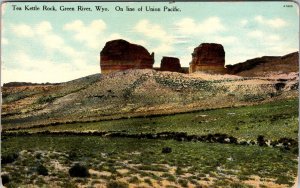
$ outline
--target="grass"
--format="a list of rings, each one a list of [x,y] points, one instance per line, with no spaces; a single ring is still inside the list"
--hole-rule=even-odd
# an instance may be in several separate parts
[[[108,186],[117,187],[126,187],[130,184],[139,184],[143,182],[151,186],[166,179],[180,187],[186,187],[190,184],[201,185],[201,181],[207,181],[212,183],[211,187],[251,187],[243,182],[252,178],[250,176],[258,176],[274,183],[292,186],[297,173],[297,161],[298,153],[290,150],[252,145],[247,146],[241,145],[197,142],[183,142],[172,140],[124,138],[95,136],[55,135],[42,134],[27,136],[13,136],[5,135],[2,139],[2,171],[8,174],[9,180],[8,187],[36,184],[40,187],[50,182],[56,182],[56,186],[69,187],[74,187],[80,183],[84,184],[90,181],[98,180]],[[257,140],[258,136],[263,135],[260,140],[276,140],[284,137],[298,140],[298,99],[293,99],[252,106],[201,111],[190,113],[156,117],[150,117],[126,119],[88,123],[67,124],[26,130],[31,132],[46,131],[103,131],[120,132],[128,134],[174,132],[185,132],[189,135],[204,135],[220,133],[230,135],[242,140]],[[69,169],[78,162],[82,163],[86,168],[109,173],[100,175],[92,174],[88,177],[81,178],[69,177]],[[49,175],[42,176],[37,174],[37,168],[41,163],[47,171]],[[54,160],[61,165],[63,169],[58,169],[52,164]],[[163,153],[162,148],[172,148],[171,152]],[[128,170],[126,174],[120,174],[118,170]],[[210,182],[210,177],[216,180]],[[122,182],[125,178],[128,182]]]
[[[67,124],[38,128],[33,128],[25,131],[33,132],[49,130],[50,131],[106,131],[125,132],[129,134],[146,133],[175,132],[185,132],[189,135],[201,135],[214,134],[218,133],[231,135],[239,139],[252,140],[256,140],[259,135],[264,135],[264,138],[273,140],[285,137],[296,139],[298,138],[298,99],[291,99],[293,100],[279,101],[260,105],[234,108],[230,108],[202,111],[191,113],[173,115],[157,117],[152,117],[125,119],[108,121],[104,121],[92,123],[85,123]]]
[[[67,170],[73,165],[72,160],[66,163],[67,155],[76,145],[76,160],[94,169],[98,166],[105,166],[109,169],[111,168],[112,177],[117,180],[117,169],[123,169],[128,167],[129,162],[124,167],[124,161],[131,161],[132,167],[128,168],[129,172],[134,172],[135,176],[129,173],[125,176],[129,179],[133,176],[132,183],[137,179],[133,177],[139,175],[153,181],[164,179],[177,180],[181,186],[185,186],[188,178],[183,171],[193,168],[193,177],[207,175],[213,176],[219,178],[229,179],[229,175],[244,178],[254,175],[264,178],[273,178],[275,182],[291,185],[297,173],[297,155],[289,151],[282,152],[280,149],[255,146],[245,146],[211,143],[189,142],[180,142],[172,140],[150,140],[144,139],[137,142],[136,139],[126,138],[105,138],[94,136],[36,136],[24,137],[20,136],[18,137],[9,137],[2,144],[2,152],[7,153],[17,153],[22,155],[11,164],[6,164],[2,166],[2,170],[8,173],[11,179],[10,185],[17,184],[21,185],[30,184],[29,177],[35,174],[35,171],[31,172],[30,170],[35,164],[36,157],[35,153],[49,152],[46,158],[44,153],[39,160],[44,160],[44,164],[52,178],[56,178],[63,183],[77,183],[74,179],[70,180]],[[59,164],[64,164],[67,168],[66,172],[58,171],[49,167],[49,162],[45,162],[48,156],[52,160],[58,160]],[[160,177],[153,178],[151,174],[144,171],[145,167],[148,170],[162,170],[163,175]],[[161,153],[161,148],[167,146],[173,148],[172,152],[167,155]],[[170,166],[179,169],[180,173],[170,172]],[[160,164],[162,157],[167,164]],[[132,155],[132,153],[140,153],[140,155]],[[25,150],[25,155],[19,153]],[[150,168],[149,164],[156,164]],[[225,181],[229,184],[231,181]],[[59,159],[56,155],[60,155]],[[26,159],[24,163],[24,156]]]

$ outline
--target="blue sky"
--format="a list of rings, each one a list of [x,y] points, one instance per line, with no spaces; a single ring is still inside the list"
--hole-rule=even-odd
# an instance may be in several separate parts
[[[152,2],[134,3],[130,2],[124,3],[82,3],[43,3],[30,3],[12,2],[2,4],[2,22],[1,51],[2,71],[1,75],[2,83],[14,81],[43,82],[63,82],[100,72],[99,53],[107,41],[121,38],[137,44],[143,45],[150,53],[155,52],[155,66],[159,67],[162,56],[172,56],[180,58],[182,66],[187,66],[192,59],[191,54],[194,48],[204,42],[213,42],[223,44],[226,54],[226,64],[234,64],[249,59],[266,55],[275,56],[287,54],[299,50],[299,11],[297,5],[291,2],[216,2],[162,3]],[[115,6],[125,7],[129,6],[137,9],[142,6],[145,11],[145,6],[160,8],[177,6],[182,11],[178,12],[153,12],[141,11],[129,12],[115,11]],[[58,11],[54,12],[40,11],[25,11],[24,5],[50,6],[54,5]],[[77,8],[79,5],[92,8],[92,11],[84,12],[75,12],[59,11],[61,6]],[[95,10],[95,6],[102,6],[108,8],[109,12],[99,12]],[[23,8],[23,11],[13,11],[12,5],[17,5]]]

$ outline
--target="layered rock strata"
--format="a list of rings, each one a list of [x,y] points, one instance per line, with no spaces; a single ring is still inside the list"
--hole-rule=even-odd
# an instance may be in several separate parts
[[[225,52],[223,47],[221,44],[211,43],[203,43],[199,45],[199,46],[195,48],[192,54],[192,61],[189,68],[189,73],[194,73],[192,72],[200,71],[209,73],[214,74],[224,74],[226,73],[225,64]]]
[[[107,42],[104,47],[100,53],[100,61],[101,73],[103,74],[107,74],[113,72],[125,70],[130,69],[153,69],[154,59],[154,53],[150,54],[144,47],[136,44],[133,44],[121,39],[117,39],[119,40],[115,40]]]

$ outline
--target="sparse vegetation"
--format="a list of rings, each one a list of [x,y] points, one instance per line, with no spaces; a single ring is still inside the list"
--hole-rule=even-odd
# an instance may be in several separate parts
[[[188,181],[184,179],[179,179],[178,182],[182,187],[188,187]]]
[[[248,177],[252,175],[263,177],[276,179],[281,177],[278,181],[287,184],[293,183],[293,178],[297,172],[297,155],[288,150],[283,152],[278,149],[274,148],[255,146],[243,146],[223,144],[192,142],[180,142],[173,140],[159,140],[143,139],[138,142],[133,138],[103,138],[95,136],[44,136],[10,137],[7,141],[3,143],[3,152],[13,152],[22,150],[28,151],[21,155],[28,161],[23,164],[14,164],[13,169],[4,165],[3,170],[11,174],[14,182],[20,180],[19,184],[24,183],[23,174],[25,174],[28,162],[35,159],[35,155],[31,154],[37,151],[51,151],[48,154],[44,152],[40,160],[45,161],[44,165],[52,175],[51,177],[58,178],[62,181],[67,180],[68,174],[57,171],[46,161],[57,160],[62,164],[69,159],[67,153],[76,145],[81,154],[77,156],[77,160],[100,171],[108,171],[113,175],[101,178],[105,182],[114,178],[118,182],[117,170],[126,168],[129,172],[121,176],[132,178],[131,183],[138,181],[130,174],[134,173],[153,181],[158,181],[162,178],[174,182],[179,179],[187,180],[186,173],[198,174],[202,180],[207,174],[219,178],[218,169],[221,165],[224,173],[240,177]],[[167,155],[160,152],[163,147],[177,148]],[[90,176],[86,176],[87,168],[77,168],[76,173],[81,173],[85,171],[84,177],[93,178]],[[151,171],[164,173],[160,178],[150,173]],[[66,167],[71,167],[70,172],[77,164],[65,163]],[[131,155],[136,152],[142,154]],[[128,159],[132,162],[125,163]],[[160,163],[163,157],[164,163]],[[134,168],[130,169],[131,164]],[[198,179],[196,177],[191,179]],[[185,184],[185,182],[180,183]]]
[[[138,184],[140,181],[138,177],[136,176],[131,177],[128,181],[129,183]]]
[[[145,178],[147,179],[144,179],[144,182],[151,186],[152,186],[152,182],[149,178]]]
[[[128,184],[123,182],[117,181],[111,181],[107,184],[107,188],[128,188]]]
[[[52,102],[57,98],[51,95],[47,95],[49,96],[43,96],[38,99],[37,102],[39,104],[50,103]]]
[[[243,96],[242,100],[247,102],[251,102],[262,101],[268,96],[259,95],[251,94],[247,94]]]
[[[177,132],[184,132],[188,135],[226,134],[239,139],[250,140],[256,140],[259,135],[263,135],[265,139],[272,140],[276,140],[285,137],[296,139],[298,138],[297,132],[293,131],[298,128],[298,102],[297,98],[292,100],[278,101],[266,104],[234,108],[229,108],[195,112],[193,113],[180,114],[167,116],[138,118],[127,119],[89,123],[64,124],[60,125],[29,129],[25,131],[33,132],[49,130],[50,131],[75,131],[79,132],[86,131],[112,132],[116,133],[121,132],[129,134],[150,133]],[[201,126],[200,127],[198,121],[202,121]],[[236,128],[238,124],[238,130]]]
[[[50,181],[55,182],[58,187],[75,187],[80,184],[86,184],[91,181],[97,179],[99,184],[107,185],[107,187],[127,187],[131,184],[137,185],[141,183],[145,183],[150,186],[159,185],[164,179],[179,187],[186,187],[190,184],[200,187],[203,180],[213,187],[251,187],[244,182],[253,176],[258,176],[263,181],[290,186],[294,181],[297,171],[297,152],[298,100],[288,100],[261,105],[235,108],[228,108],[167,116],[138,118],[82,124],[71,124],[32,129],[28,131],[49,130],[41,134],[31,135],[21,134],[14,136],[4,133],[2,145],[2,170],[9,175],[9,187],[35,184],[41,187]],[[74,134],[51,135],[49,131],[66,131],[83,131],[96,130],[100,133],[81,136]],[[42,173],[36,173],[36,161],[44,167],[50,175],[46,177],[37,175]],[[205,142],[196,142],[188,135],[200,135],[205,136]],[[282,149],[267,147],[260,147],[267,143],[273,146],[282,145]],[[132,135],[145,135],[138,140]],[[236,145],[237,139],[242,140],[244,144]],[[102,137],[101,131],[107,131],[106,137]],[[162,137],[158,140],[152,133],[158,134]],[[96,171],[90,175],[88,169]],[[235,177],[240,181],[236,182],[231,177]],[[130,136],[121,138],[121,134]],[[165,139],[171,135],[172,139]],[[21,133],[22,129],[15,132]],[[212,143],[216,140],[220,143]],[[252,144],[253,140],[258,144]],[[75,163],[80,161],[81,165]]]

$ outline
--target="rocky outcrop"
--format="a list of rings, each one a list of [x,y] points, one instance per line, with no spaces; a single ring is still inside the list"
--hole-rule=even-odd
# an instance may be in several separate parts
[[[115,40],[107,42],[104,47],[100,53],[100,61],[101,73],[103,74],[130,69],[151,69],[153,68],[154,60],[154,53],[150,54],[144,47],[136,44],[132,44],[124,40],[120,39],[119,40]]]
[[[202,43],[197,47],[195,48],[193,53],[192,54],[192,61],[190,64],[189,72],[192,73],[198,71],[200,71],[215,74],[219,74],[226,73],[225,64],[225,52],[223,47],[221,44],[211,43]]]
[[[160,70],[163,71],[178,72],[182,72],[181,69],[180,60],[178,58],[172,57],[166,57],[164,56],[161,61],[161,66]]]
[[[297,52],[293,52],[295,53],[291,53],[284,56],[266,56],[258,58],[251,59],[244,62],[233,65],[227,65],[226,67],[228,71],[229,74],[233,74],[241,76],[251,77],[256,76],[269,76],[269,74],[274,73],[283,73],[298,72],[299,70],[299,53]]]

